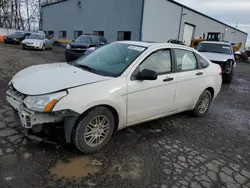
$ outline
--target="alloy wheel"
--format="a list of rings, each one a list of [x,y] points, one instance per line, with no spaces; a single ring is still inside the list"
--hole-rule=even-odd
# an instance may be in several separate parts
[[[92,147],[100,145],[105,139],[107,137],[109,130],[110,123],[107,117],[103,115],[99,115],[95,117],[90,121],[85,130],[84,137],[84,139],[87,145]]]
[[[205,94],[200,100],[199,102],[198,109],[201,114],[205,113],[207,110],[209,106],[210,102],[210,98],[209,94]]]

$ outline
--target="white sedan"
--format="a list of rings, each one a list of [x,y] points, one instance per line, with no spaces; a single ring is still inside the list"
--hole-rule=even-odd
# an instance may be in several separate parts
[[[208,111],[210,104],[219,92],[222,84],[221,70],[220,66],[211,62],[196,50],[185,46],[166,43],[150,43],[130,41],[114,42],[98,49],[92,53],[71,63],[57,63],[33,66],[25,69],[16,74],[10,82],[6,97],[9,104],[17,110],[21,119],[22,127],[26,130],[30,129],[36,132],[43,131],[44,126],[48,123],[60,122],[65,131],[65,138],[68,143],[72,143],[81,151],[87,153],[94,152],[100,149],[106,145],[114,132],[123,128],[180,112],[192,110],[195,116],[202,116]]]

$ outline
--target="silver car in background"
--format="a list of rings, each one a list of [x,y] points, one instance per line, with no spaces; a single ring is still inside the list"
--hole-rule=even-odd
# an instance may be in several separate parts
[[[34,49],[43,50],[43,51],[47,49],[53,49],[53,40],[48,36],[44,34],[36,33],[32,33],[27,39],[23,40],[21,44],[23,50],[24,49]]]

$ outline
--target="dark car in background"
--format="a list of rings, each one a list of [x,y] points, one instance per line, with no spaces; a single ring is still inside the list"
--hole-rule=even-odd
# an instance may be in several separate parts
[[[89,35],[83,34],[85,35],[80,35],[77,39],[73,40],[71,44],[67,44],[65,52],[65,58],[67,62],[72,61],[77,59],[82,56],[90,53],[96,49],[102,46],[107,44],[107,40],[103,36]]]
[[[30,32],[18,31],[16,32],[15,32],[11,34],[4,37],[4,42],[7,44],[20,44],[24,39],[29,38],[27,37],[31,34]]]

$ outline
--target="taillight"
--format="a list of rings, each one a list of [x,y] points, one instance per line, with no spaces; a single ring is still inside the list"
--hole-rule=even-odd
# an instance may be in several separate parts
[[[222,76],[222,72],[219,72],[219,75]]]

